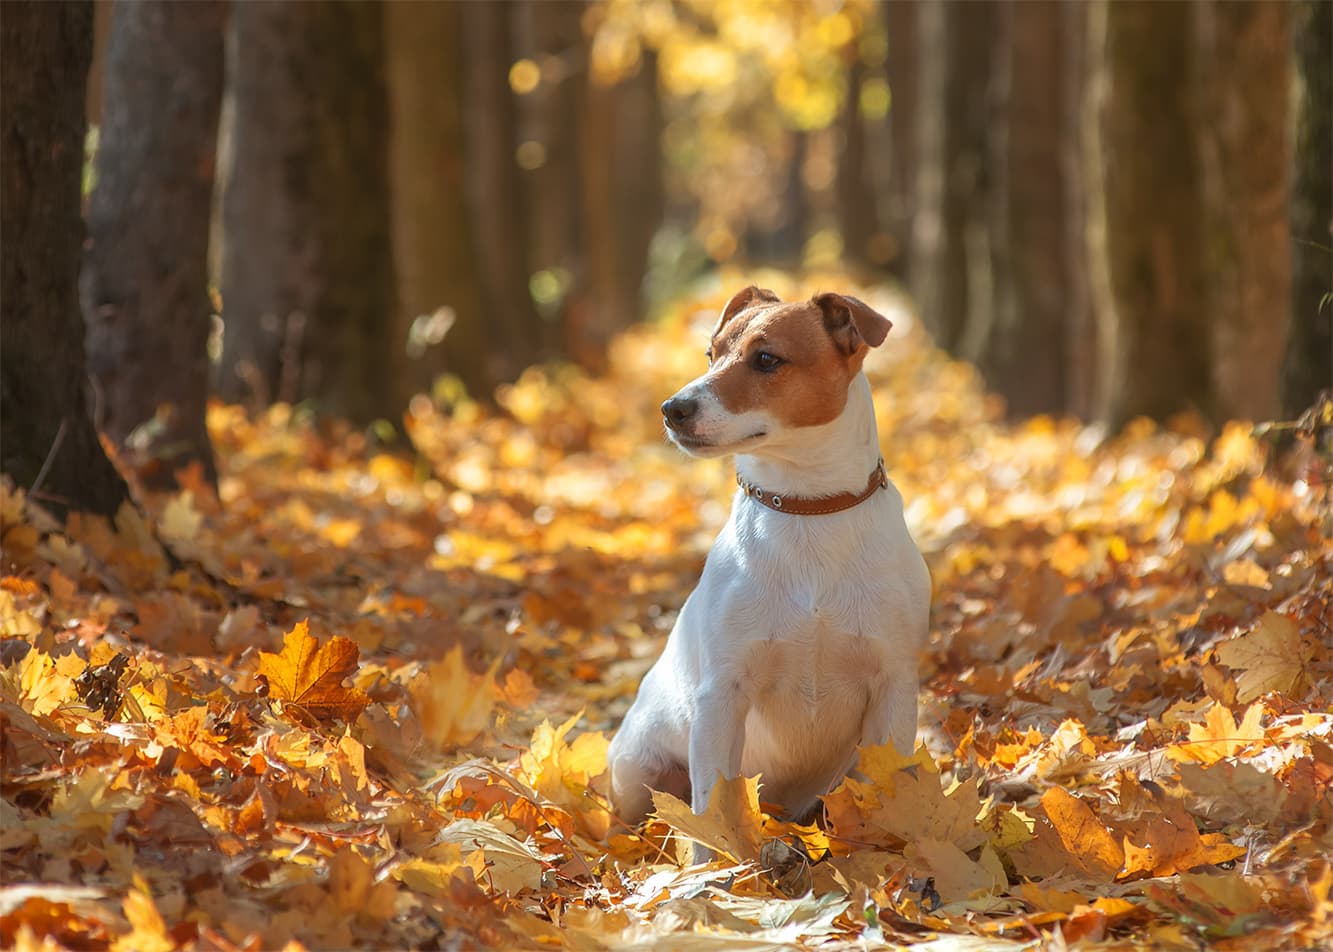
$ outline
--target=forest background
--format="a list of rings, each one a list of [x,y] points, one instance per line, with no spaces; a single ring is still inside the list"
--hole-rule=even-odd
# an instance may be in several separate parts
[[[516,0],[512,2],[72,2],[3,4],[1,432],[4,650],[5,943],[271,945],[424,944],[462,933],[483,942],[622,941],[685,928],[772,942],[977,933],[1221,941],[1237,923],[1299,945],[1328,923],[1330,802],[1328,469],[1333,371],[1331,136],[1333,5],[1326,2],[925,2],[921,0]],[[700,370],[703,329],[729,292],[754,280],[789,294],[858,288],[895,317],[894,341],[872,370],[887,451],[936,581],[926,762],[875,761],[880,801],[848,787],[831,795],[823,830],[785,830],[742,788],[705,829],[669,807],[648,831],[616,831],[601,798],[597,749],[684,596],[725,501],[725,472],[662,452],[655,404]],[[718,892],[718,871],[680,871],[660,851],[671,833],[717,840],[723,827],[750,832],[719,847],[748,885]],[[229,858],[194,869],[185,887],[168,875],[180,850],[208,844]],[[925,805],[951,821],[906,832],[891,817]],[[1124,670],[1090,695],[1072,686],[1100,665]],[[300,913],[264,925],[266,904]]]

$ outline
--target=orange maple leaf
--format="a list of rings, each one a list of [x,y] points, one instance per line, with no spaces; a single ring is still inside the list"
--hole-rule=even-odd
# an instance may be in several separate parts
[[[342,681],[355,673],[360,652],[355,643],[339,635],[323,645],[309,633],[307,622],[303,620],[284,636],[283,650],[278,654],[260,652],[259,673],[268,679],[271,696],[295,706],[318,720],[340,719],[349,723],[355,720],[370,701],[369,695],[357,688],[343,686]]]

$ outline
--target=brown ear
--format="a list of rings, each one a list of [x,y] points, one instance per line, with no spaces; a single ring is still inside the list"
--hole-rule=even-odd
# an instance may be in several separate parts
[[[888,319],[855,297],[830,292],[816,295],[810,300],[823,312],[825,326],[839,349],[849,356],[855,354],[863,342],[873,347],[882,344],[893,324]]]
[[[763,301],[773,303],[779,303],[780,299],[773,291],[752,285],[736,293],[725,306],[713,331],[715,336],[723,326],[737,314],[757,301]]]

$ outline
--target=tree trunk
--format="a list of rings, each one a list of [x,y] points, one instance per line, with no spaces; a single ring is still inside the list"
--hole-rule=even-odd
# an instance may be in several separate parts
[[[940,347],[956,352],[972,310],[989,307],[990,266],[984,210],[988,186],[986,175],[987,94],[997,7],[984,0],[960,0],[956,2],[923,4],[918,11],[919,49],[938,52],[920,58],[917,146],[916,214],[911,252],[913,293],[924,324]]]
[[[571,357],[595,370],[605,365],[606,350],[614,334],[642,316],[642,286],[651,240],[662,218],[664,202],[660,153],[661,110],[658,92],[655,54],[645,49],[637,72],[613,86],[603,86],[589,72],[583,84],[580,135],[582,167],[582,226],[588,282],[588,309],[567,336]]]
[[[1089,5],[1082,0],[1061,0],[1063,46],[1061,83],[1064,93],[1062,97],[1063,136],[1059,146],[1062,175],[1065,243],[1061,253],[1068,279],[1068,319],[1066,323],[1066,400],[1069,413],[1086,420],[1095,413],[1099,380],[1099,320],[1096,312],[1102,298],[1095,292],[1092,194],[1096,191],[1088,160],[1097,147],[1096,120],[1099,110],[1096,94],[1097,65],[1091,47]]]
[[[529,218],[516,160],[516,106],[507,75],[512,58],[512,5],[505,3],[479,2],[460,5],[464,66],[464,129],[468,208],[480,273],[483,303],[497,361],[497,376],[510,380],[540,357],[540,325],[530,292],[531,269],[528,258]]]
[[[566,349],[567,330],[581,324],[591,305],[581,237],[583,189],[581,179],[579,127],[583,117],[580,100],[588,66],[589,46],[580,22],[589,5],[581,1],[527,0],[522,7],[529,38],[523,53],[539,65],[541,76],[538,86],[521,100],[525,139],[538,144],[541,152],[527,176],[532,214],[531,249],[533,267],[542,277],[534,293],[546,328],[545,341],[548,351]]]
[[[1113,309],[1108,337],[1113,343],[1112,365],[1105,369],[1107,388],[1100,416],[1114,428],[1141,414],[1159,420],[1191,408],[1210,418],[1214,410],[1209,354],[1209,323],[1203,267],[1203,209],[1197,153],[1198,117],[1192,82],[1192,12],[1189,4],[1110,2],[1105,8],[1107,87],[1102,126],[1106,253]]]
[[[841,137],[836,180],[836,196],[845,260],[853,266],[866,267],[872,262],[871,243],[877,229],[877,220],[874,196],[867,174],[865,123],[860,110],[861,86],[864,79],[865,69],[854,41],[845,54],[849,58],[847,88],[838,122]]]
[[[648,263],[650,247],[665,214],[665,195],[661,137],[664,124],[659,88],[657,53],[649,49],[644,49],[639,71],[621,83],[614,141],[617,241],[619,249],[613,331],[619,331],[643,317],[643,282]]]
[[[313,400],[320,411],[364,422],[377,417],[395,417],[401,408],[391,397],[393,286],[387,170],[387,98],[384,81],[382,7],[374,2],[287,1],[237,4],[233,7],[234,162],[224,198],[223,296],[225,331],[218,390],[229,399]]]
[[[223,83],[224,2],[215,0],[184,4],[156,0],[116,4],[106,61],[105,104],[95,167],[97,184],[88,205],[88,232],[81,282],[89,370],[99,386],[99,426],[129,453],[146,484],[161,488],[175,485],[174,472],[189,461],[199,460],[210,483],[217,480],[205,419],[209,371],[207,349],[212,310],[208,296],[207,258],[217,130]]]
[[[990,388],[1004,397],[1010,416],[1063,412],[1066,407],[1066,326],[1070,316],[1064,175],[1060,147],[1064,134],[1061,4],[1056,0],[1033,0],[998,7],[992,81],[995,110],[990,132],[991,200],[990,239],[994,285],[990,306],[972,309],[965,348],[975,359]]]
[[[1209,269],[1205,307],[1212,330],[1212,383],[1219,418],[1273,419],[1279,410],[1281,368],[1290,307],[1290,243],[1288,231],[1290,54],[1290,7],[1284,3],[1213,0],[1193,6],[1198,33],[1201,95],[1205,95],[1206,119],[1200,125],[1208,236],[1204,246]],[[1333,100],[1324,100],[1325,111],[1333,107]]]
[[[1312,404],[1321,390],[1333,387],[1333,303],[1325,299],[1333,290],[1333,154],[1333,63],[1333,5],[1325,0],[1304,0],[1293,8],[1295,53],[1301,88],[1296,114],[1290,217],[1292,244],[1292,283],[1290,331],[1283,369],[1282,404],[1284,416],[1291,420]]]
[[[886,69],[890,93],[890,108],[888,118],[890,141],[889,153],[888,232],[893,240],[889,262],[890,271],[901,281],[910,279],[912,232],[916,205],[919,110],[921,63],[918,29],[920,5],[917,0],[893,0],[883,5],[888,47]]]
[[[0,469],[60,514],[71,508],[112,516],[128,498],[127,487],[102,450],[87,404],[83,322],[79,311],[77,286],[83,230],[79,209],[84,148],[86,79],[91,57],[93,11],[90,2],[6,2],[0,22],[0,85],[4,90],[4,108],[0,122],[0,196],[5,213],[0,218],[0,289],[4,310],[0,348]]]
[[[492,358],[464,198],[464,160],[462,138],[462,52],[459,34],[460,6],[446,3],[420,3],[399,0],[385,5],[388,79],[392,108],[391,167],[394,258],[397,270],[398,290],[393,333],[393,400],[404,406],[414,393],[429,392],[437,374],[456,374],[474,397],[487,398],[499,380]]]

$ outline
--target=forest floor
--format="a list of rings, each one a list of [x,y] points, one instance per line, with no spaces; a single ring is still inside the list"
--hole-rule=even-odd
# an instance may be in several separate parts
[[[210,415],[222,475],[219,500],[190,472],[183,493],[145,500],[150,521],[127,509],[115,523],[75,515],[62,527],[11,487],[0,489],[4,576],[0,581],[0,722],[2,730],[0,945],[21,949],[517,948],[830,949],[919,944],[927,948],[1314,948],[1333,936],[1333,531],[1329,486],[1311,466],[1278,469],[1244,423],[1205,440],[1198,425],[1134,425],[1113,440],[1071,420],[1004,424],[970,368],[944,359],[882,289],[865,290],[896,322],[887,344],[869,360],[885,457],[934,578],[934,610],[922,692],[922,747],[908,758],[885,748],[862,753],[863,774],[828,795],[821,824],[799,828],[762,814],[753,779],[724,785],[703,817],[667,797],[644,830],[624,830],[606,808],[605,746],[697,576],[733,490],[730,460],[690,461],[663,442],[657,403],[702,370],[705,339],[723,297],[692,298],[618,340],[606,376],[535,370],[499,395],[502,409],[414,407],[410,429],[419,458],[377,450],[363,433],[279,406],[257,417],[219,406]],[[722,853],[708,866],[688,865],[690,836]],[[785,295],[811,291],[765,275]],[[164,557],[156,532],[184,565]]]

